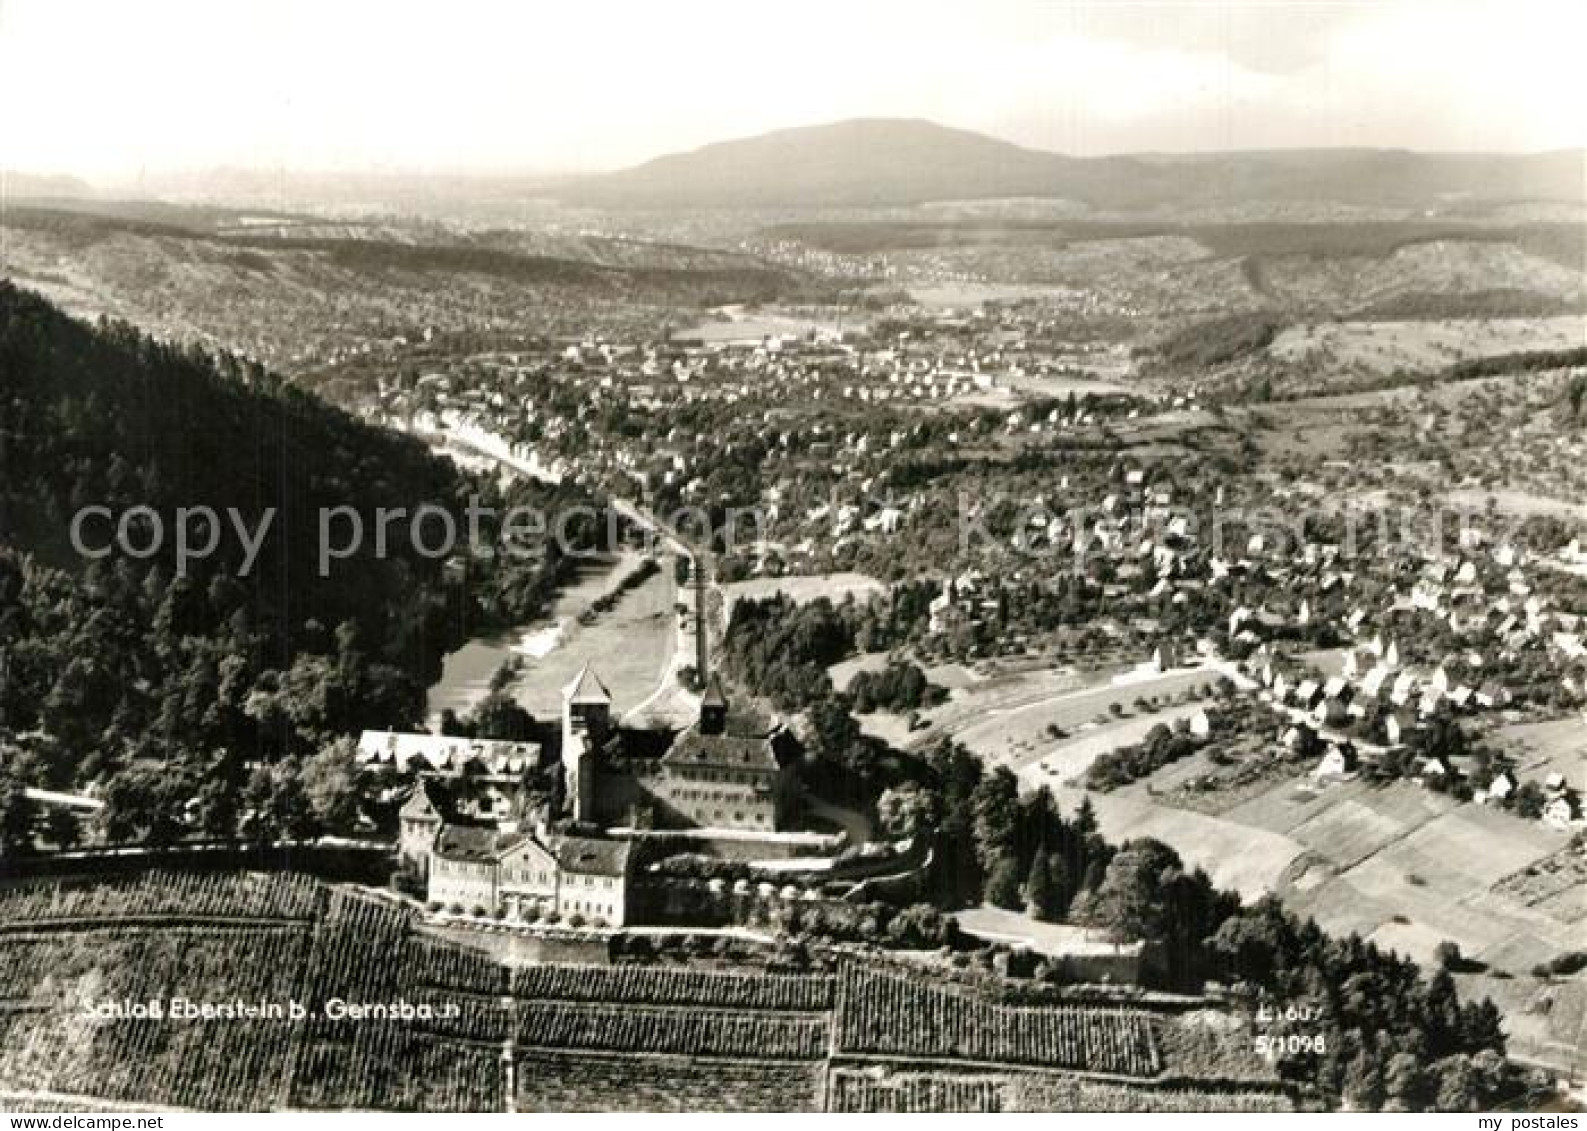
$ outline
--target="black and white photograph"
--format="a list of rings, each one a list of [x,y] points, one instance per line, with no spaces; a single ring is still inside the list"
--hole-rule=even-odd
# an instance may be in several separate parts
[[[0,1113],[6,1129],[183,1129],[217,1113],[269,1113],[330,1128],[368,1112],[572,1116],[591,1113],[1065,1113],[1068,1117],[1437,1113],[1470,1131],[1572,1131],[1587,1106],[1587,10],[1568,0],[815,0],[804,1],[0,0]]]

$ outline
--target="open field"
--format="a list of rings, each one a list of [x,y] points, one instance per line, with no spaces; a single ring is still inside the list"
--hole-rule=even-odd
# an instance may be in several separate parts
[[[1581,975],[1543,983],[1531,978],[1500,978],[1487,974],[1458,974],[1455,979],[1463,999],[1491,998],[1504,1014],[1510,1057],[1553,1067],[1569,1067],[1578,1081],[1587,1071],[1587,982],[1587,976]]]
[[[1423,823],[1456,809],[1457,802],[1411,783],[1397,783],[1381,789],[1359,780],[1319,786],[1304,778],[1293,778],[1225,814],[1233,821],[1289,835],[1339,866],[1348,869]]]
[[[1142,741],[1152,728],[1160,724],[1171,725],[1179,719],[1191,716],[1200,706],[1195,703],[1170,706],[1112,722],[1082,725],[1070,738],[1055,742],[1038,743],[1012,762],[1022,782],[1028,788],[1063,785],[1082,776],[1099,755]]]
[[[1045,665],[1006,670],[972,668],[960,663],[934,665],[924,669],[929,682],[947,690],[948,699],[919,713],[925,727],[911,731],[906,717],[886,712],[875,712],[856,716],[864,732],[900,747],[924,744],[946,734],[958,736],[984,719],[987,713],[1021,710],[1090,686],[1105,678],[1101,673],[1084,674],[1069,668],[1055,668]],[[886,654],[877,653],[848,659],[828,668],[835,687],[843,691],[860,670],[880,670],[887,662]]]
[[[1515,973],[1575,945],[1574,931],[1542,914],[1518,908],[1488,890],[1494,883],[1508,873],[1559,848],[1565,836],[1538,824],[1468,804],[1423,824],[1338,876],[1338,881],[1373,903],[1394,907],[1394,915],[1368,936],[1420,959],[1430,958],[1432,946],[1445,937],[1462,944],[1463,951],[1485,961],[1502,961]],[[1403,934],[1405,945],[1395,945]],[[1395,916],[1410,920],[1401,924]]]
[[[1198,853],[1208,838],[1273,837],[1285,865],[1271,871],[1275,889],[1296,909],[1315,916],[1324,928],[1335,933],[1355,932],[1425,962],[1443,939],[1455,941],[1468,956],[1497,964],[1516,975],[1572,946],[1573,929],[1564,900],[1531,907],[1493,887],[1507,876],[1559,851],[1567,835],[1502,812],[1459,802],[1406,781],[1382,788],[1355,781],[1319,786],[1298,778],[1288,780],[1214,818],[1218,831],[1196,820],[1185,823],[1158,817],[1168,843],[1184,849],[1177,836]],[[1146,783],[1138,783],[1118,792],[1137,805],[1151,805]]]
[[[598,674],[612,696],[614,714],[620,714],[652,695],[669,669],[677,642],[676,619],[677,587],[672,569],[665,566],[636,588],[622,595],[610,611],[596,615],[592,623],[584,623],[576,616],[565,625],[554,648],[542,656],[526,656],[523,676],[514,691],[520,703],[537,718],[551,717],[562,710],[561,693],[587,663]],[[626,573],[632,565],[618,567]]]
[[[1494,891],[1529,907],[1535,907],[1563,922],[1578,923],[1587,918],[1587,853],[1568,845],[1553,855],[1534,861],[1504,877],[1494,885]]]
[[[1115,842],[1140,837],[1153,837],[1175,848],[1189,866],[1204,868],[1217,885],[1239,892],[1244,899],[1253,900],[1278,888],[1280,880],[1304,850],[1300,843],[1279,834],[1243,826],[1226,819],[1156,804],[1139,784],[1110,793],[1098,793],[1068,786],[1054,791],[1063,809],[1073,809],[1086,797],[1091,798],[1102,834]]]
[[[927,669],[928,679],[949,689],[950,694],[947,700],[921,713],[931,726],[917,736],[919,742],[942,735],[956,735],[984,720],[987,712],[1008,710],[1032,705],[1082,689],[1095,683],[1099,677],[1086,675],[1069,668],[1041,668],[1025,671],[989,674],[959,665],[949,665],[938,678],[939,669]]]
[[[912,737],[921,731],[911,731],[908,716],[884,711],[867,712],[854,715],[862,733],[882,741],[896,748],[907,746],[910,742]]]
[[[1111,708],[1133,711],[1137,699],[1175,698],[1210,687],[1224,674],[1215,668],[1180,670],[1138,677],[1132,674],[1088,686],[1078,681],[1054,687],[1044,695],[1011,700],[1007,693],[955,692],[951,702],[957,716],[950,722],[937,712],[930,715],[937,733],[945,726],[955,738],[989,764],[1007,764],[1016,769],[1060,751],[1069,737],[1081,738],[1090,726],[1111,727],[1115,720]],[[1065,737],[1055,739],[1047,728],[1056,726]],[[1032,679],[1032,694],[1038,681]]]
[[[1422,321],[1348,321],[1299,324],[1282,330],[1268,348],[1271,355],[1278,359],[1305,364],[1323,364],[1383,374],[1399,371],[1434,372],[1462,360],[1515,353],[1579,347],[1587,343],[1587,318],[1575,314],[1558,317],[1430,320]]]
[[[961,282],[916,285],[909,287],[909,296],[916,303],[926,308],[945,309],[974,308],[989,302],[1002,303],[1029,301],[1065,301],[1077,297],[1077,293],[1070,288],[1053,285]]]
[[[1503,488],[1485,490],[1461,489],[1442,492],[1447,504],[1451,509],[1484,510],[1491,498],[1498,513],[1526,518],[1533,517],[1556,518],[1567,521],[1580,521],[1587,518],[1587,505],[1574,501],[1538,495],[1530,492]]]
[[[1163,800],[1164,791],[1190,771],[1179,765],[1108,794],[1062,785],[1080,775],[1098,754],[1138,740],[1159,718],[1145,715],[1052,745],[1049,753],[1023,763],[1020,776],[1026,788],[1048,785],[1066,808],[1089,796],[1104,834],[1114,839],[1151,835],[1173,846],[1188,863],[1205,868],[1215,881],[1251,899],[1272,891],[1335,934],[1355,933],[1424,962],[1444,939],[1456,942],[1466,955],[1523,978],[1535,964],[1580,946],[1579,925],[1584,905],[1571,871],[1553,885],[1518,884],[1515,875],[1556,857],[1568,840],[1567,834],[1498,811],[1459,802],[1406,782],[1378,788],[1358,780],[1321,786],[1294,775],[1216,814],[1175,808]],[[983,754],[998,731],[990,721],[978,726]],[[1563,729],[1540,732],[1558,742]]]
[[[760,343],[764,338],[787,336],[802,338],[818,331],[835,334],[845,327],[852,330],[864,324],[864,316],[856,315],[843,322],[827,317],[806,317],[760,311],[748,312],[733,306],[713,312],[717,316],[676,332],[675,337],[683,339],[698,339],[705,343],[726,344],[730,343],[745,344]]]
[[[1022,913],[993,906],[988,904],[959,911],[956,916],[962,926],[968,931],[984,938],[1022,941],[1035,952],[1055,956],[1086,954],[1115,954],[1120,949],[1105,937],[1104,933],[1067,923],[1042,922]]]
[[[634,590],[621,596],[614,608],[585,625],[578,621],[594,601],[610,591],[641,562],[639,554],[625,553],[587,569],[559,593],[545,618],[519,635],[473,640],[445,658],[441,679],[429,690],[428,709],[433,721],[447,707],[465,715],[486,694],[491,677],[503,664],[517,659],[523,663],[523,675],[516,692],[521,703],[536,717],[547,717],[561,711],[560,692],[589,661],[612,693],[617,710],[626,710],[652,694],[667,669],[676,641],[674,606],[677,591],[671,570],[665,567]]]
[[[1506,226],[1426,221],[1360,222],[1159,223],[1090,221],[930,223],[878,222],[785,224],[777,234],[832,251],[880,257],[905,280],[918,301],[970,306],[978,297],[1023,297],[1049,306],[1115,313],[1187,314],[1269,309],[1350,314],[1461,316],[1488,311],[1552,310],[1583,299],[1584,279],[1579,224]]]
[[[827,670],[836,691],[845,691],[860,671],[879,672],[886,668],[888,661],[888,654],[884,652],[877,652],[859,655],[833,665]]]
[[[1496,736],[1509,747],[1516,759],[1519,772],[1526,777],[1544,778],[1551,772],[1561,772],[1570,786],[1579,790],[1587,789],[1587,724],[1580,716],[1571,716],[1564,719],[1502,727]]]
[[[929,666],[925,669],[927,677],[930,682],[950,690],[968,688],[980,682],[982,677],[962,663],[943,663]]]

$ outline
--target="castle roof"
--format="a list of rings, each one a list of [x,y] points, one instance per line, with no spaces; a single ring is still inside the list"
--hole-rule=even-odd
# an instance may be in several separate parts
[[[613,730],[597,748],[601,755],[610,763],[619,760],[653,761],[662,757],[672,745],[677,733],[670,729],[617,727]],[[574,735],[574,739],[582,739],[580,735]]]
[[[710,677],[702,695],[701,706],[727,708],[728,700],[721,684],[720,677],[714,672]]]
[[[443,789],[431,779],[421,778],[399,811],[400,817],[411,820],[433,820],[440,821],[442,817],[451,807],[451,799]]]
[[[681,733],[663,759],[663,763],[670,766],[728,769],[754,769],[775,771],[780,767],[768,736],[738,733],[706,734],[693,727]]]
[[[541,749],[537,743],[482,739],[419,733],[365,730],[360,736],[357,756],[360,763],[369,766],[389,765],[402,772],[426,769],[457,773],[475,770],[495,774],[519,774],[539,761]]]
[[[563,840],[557,851],[557,862],[560,869],[565,872],[611,876],[622,876],[627,874],[631,847],[629,842],[568,836]]]
[[[599,679],[586,663],[577,676],[563,691],[564,701],[571,704],[584,704],[595,703],[610,704],[612,700],[609,692]]]
[[[451,860],[479,862],[493,861],[528,837],[523,833],[502,833],[491,827],[445,824],[438,833],[434,847],[434,854]]]

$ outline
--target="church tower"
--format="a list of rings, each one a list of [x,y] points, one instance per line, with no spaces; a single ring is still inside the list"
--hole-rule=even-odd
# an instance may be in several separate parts
[[[598,771],[597,756],[599,748],[610,732],[612,702],[609,692],[586,664],[579,674],[563,691],[562,752],[568,802],[574,820],[593,823],[596,819],[596,800]]]

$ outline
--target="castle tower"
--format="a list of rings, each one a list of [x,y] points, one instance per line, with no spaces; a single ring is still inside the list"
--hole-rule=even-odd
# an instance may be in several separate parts
[[[562,756],[566,781],[568,802],[574,819],[583,822],[594,822],[598,768],[595,759],[599,746],[610,730],[612,702],[609,692],[586,664],[579,674],[563,691]]]

